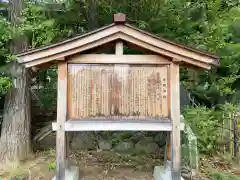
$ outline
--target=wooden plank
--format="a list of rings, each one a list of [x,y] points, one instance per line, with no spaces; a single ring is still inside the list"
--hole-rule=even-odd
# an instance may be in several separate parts
[[[113,26],[109,28],[102,31],[100,31],[97,33],[95,33],[90,36],[85,36],[79,39],[76,39],[67,43],[62,44],[58,46],[54,46],[48,49],[44,49],[38,52],[21,56],[21,62],[26,62],[39,59],[42,58],[60,53],[68,51],[93,42],[109,36],[110,35],[112,35],[120,31],[119,26]]]
[[[108,37],[102,38],[88,44],[71,49],[70,50],[61,52],[57,54],[51,54],[48,56],[37,59],[32,61],[32,60],[24,64],[26,68],[36,66],[43,63],[47,63],[54,60],[58,59],[62,57],[72,55],[90,49],[95,48],[99,46],[110,42],[115,40],[120,39],[124,40],[130,43],[138,45],[138,46],[156,53],[160,54],[177,59],[188,64],[191,64],[197,67],[200,67],[206,69],[210,69],[211,65],[208,64],[200,61],[189,58],[185,56],[182,56],[173,52],[171,52],[167,50],[159,48],[147,42],[142,41],[141,39],[137,39],[122,33],[117,33]]]
[[[172,123],[168,120],[160,120],[162,119],[156,120],[128,120],[124,119],[114,120],[116,119],[110,120],[94,120],[90,119],[88,120],[81,120],[69,121],[65,122],[65,131],[172,131]],[[53,130],[56,130],[59,125],[57,124],[59,123],[53,123]],[[180,126],[181,130],[184,130],[184,123],[181,123]]]
[[[163,64],[161,65],[169,64],[172,62],[171,61],[159,55],[115,55],[95,54],[83,54],[81,55],[76,55],[68,58],[68,63],[71,64]]]
[[[72,86],[78,83],[77,87],[68,87],[71,91],[68,99],[69,105],[68,118],[72,120],[84,119],[88,118],[95,119],[101,118],[103,119],[116,118],[114,119],[122,118],[129,119],[129,116],[133,116],[134,119],[148,119],[169,118],[169,104],[168,99],[169,93],[167,93],[168,89],[168,73],[169,65],[159,66],[145,66],[133,65],[129,67],[124,65],[115,65],[114,70],[112,65],[89,65],[69,64],[69,73],[68,77],[69,85]],[[84,85],[79,82],[76,83],[77,75],[73,75],[76,70],[82,72],[83,69],[87,72],[80,76],[86,80]],[[147,98],[151,107],[154,107],[154,114],[147,112]],[[90,105],[86,107],[81,106],[82,99]],[[133,104],[127,111],[126,109],[128,104]],[[119,109],[115,111],[110,112],[110,109]],[[84,111],[84,114],[79,114],[78,111]],[[93,104],[101,107],[96,109]],[[86,93],[81,93],[81,89]],[[128,89],[133,89],[130,91],[125,91]],[[70,95],[74,93],[74,97]],[[133,82],[133,87],[130,86]],[[136,56],[140,58],[142,56]]]
[[[51,61],[75,54],[79,53],[83,51],[85,51],[89,49],[92,49],[110,42],[115,40],[118,39],[119,39],[120,35],[121,34],[117,33],[112,35],[111,36],[96,40],[96,41],[90,43],[85,45],[86,46],[81,46],[68,50],[61,52],[57,54],[52,54],[48,56],[45,57],[45,56],[38,59],[26,61],[24,65],[28,68],[29,67],[31,67],[36,66],[41,64],[50,62]]]
[[[171,141],[170,136],[170,132],[165,132],[167,133],[166,140],[165,150],[164,157],[164,167],[167,168],[167,162],[171,160],[171,156],[170,158],[171,152],[171,145],[170,147]]]
[[[175,59],[178,59],[178,61],[184,62],[188,64],[191,64],[198,67],[206,69],[211,69],[211,65],[210,64],[189,58],[186,56],[182,56],[173,52],[169,51],[165,49],[162,49],[152,44],[149,44],[149,42],[146,42],[140,39],[137,39],[133,37],[129,36],[125,34],[121,34],[121,39],[125,40],[127,42],[138,45],[138,46],[156,53],[161,54],[166,56],[171,57]]]
[[[66,132],[64,128],[66,140],[66,146],[65,144],[66,148],[66,154],[65,152],[66,162],[65,168],[67,171],[70,167],[70,161],[69,156],[71,152],[70,151],[70,136],[69,132]]]
[[[67,140],[64,126],[67,118],[67,63],[63,62],[65,63],[60,63],[58,66],[58,87],[57,106],[57,122],[59,126],[58,126],[57,130],[56,149],[57,156],[56,157],[56,179],[59,180],[65,180],[65,171],[67,164],[67,160],[66,155],[67,157],[67,151],[66,142]]]
[[[75,88],[74,83],[75,83],[73,79],[74,72],[72,73],[68,73],[67,76],[68,74],[67,80],[68,78],[67,95],[67,118],[71,117],[72,115],[71,113],[73,112],[71,111],[73,107],[73,98],[74,100],[73,93],[73,88]]]
[[[123,33],[140,40],[143,39],[150,44],[152,44],[159,48],[167,50],[171,52],[173,52],[182,56],[184,56],[192,59],[201,61],[207,63],[213,64],[215,63],[215,59],[204,54],[198,52],[190,51],[188,49],[180,47],[170,43],[154,37],[148,35],[148,33],[143,33],[140,31],[133,28],[131,27],[133,26],[122,26],[121,28],[121,32],[123,32]]]
[[[172,168],[172,179],[176,180],[180,180],[181,176],[180,171],[180,150],[181,152],[180,143],[180,96],[180,92],[179,87],[180,89],[179,80],[180,82],[179,73],[179,65],[177,64],[172,63],[170,66],[170,92],[171,104],[171,108],[170,113],[171,111],[172,129],[172,136],[171,140],[172,144],[172,152],[171,156]]]
[[[123,55],[123,49],[124,51],[123,42],[122,41],[118,41],[116,42],[115,53],[117,55]]]
[[[34,53],[22,55],[18,56],[20,57],[19,62],[27,62],[39,59],[44,58],[64,52],[73,50],[81,46],[83,47],[88,44],[100,39],[105,38],[114,34],[119,33],[128,35],[128,36],[139,40],[143,40],[149,44],[151,44],[156,47],[165,51],[167,51],[182,57],[187,57],[192,65],[196,60],[209,65],[217,65],[218,63],[217,57],[215,57],[199,52],[195,50],[190,50],[186,48],[175,45],[173,43],[167,42],[138,29],[134,28],[129,25],[117,25],[115,26],[109,26],[109,28],[106,28],[101,31],[96,32],[88,35],[81,38],[76,38],[71,41],[54,46],[49,46],[49,50],[48,48],[43,49],[39,51],[35,51]],[[133,43],[136,44],[138,43]]]

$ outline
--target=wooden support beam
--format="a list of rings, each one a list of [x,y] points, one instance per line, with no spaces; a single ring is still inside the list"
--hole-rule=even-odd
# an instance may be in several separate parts
[[[65,170],[67,167],[67,148],[66,143],[67,139],[65,131],[65,124],[67,116],[66,117],[67,111],[67,63],[63,62],[64,63],[59,63],[58,68],[58,87],[57,106],[57,119],[58,125],[59,125],[57,129],[56,148],[56,154],[57,152],[56,161],[56,180],[65,180]]]
[[[83,54],[81,55],[77,55],[70,57],[69,57],[67,62],[70,64],[115,64],[151,64],[155,65],[159,64],[164,65],[168,65],[172,62],[171,61],[159,55],[120,55],[92,54]]]
[[[170,102],[171,106],[170,111],[172,123],[172,134],[171,138],[172,146],[171,160],[172,164],[172,179],[175,180],[179,180],[181,179],[180,166],[180,150],[181,152],[180,145],[180,91],[179,86],[180,81],[179,74],[179,64],[173,63],[170,66]]]
[[[117,55],[123,55],[123,42],[122,41],[118,41],[116,44],[115,53]]]
[[[65,124],[65,131],[172,131],[172,123],[168,120],[135,120],[127,120],[125,119],[119,120],[113,119],[115,120],[106,120],[108,119],[102,120],[94,120],[88,119],[90,120],[68,120]],[[57,130],[58,126],[59,127],[58,123],[54,123],[52,124],[53,130]],[[184,125],[182,122],[181,127],[182,131],[184,129]]]
[[[164,162],[164,167],[167,168],[167,162],[170,161],[171,161],[171,141],[170,137],[171,133],[169,132],[167,132],[166,143],[165,147]]]
[[[65,169],[69,170],[70,166],[69,158],[70,152],[70,141],[69,132],[67,132],[64,130],[65,131],[66,143],[66,151],[65,155],[66,159],[66,164]]]

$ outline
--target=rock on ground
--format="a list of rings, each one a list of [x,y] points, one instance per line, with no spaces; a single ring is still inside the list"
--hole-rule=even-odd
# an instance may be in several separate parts
[[[132,152],[134,148],[134,143],[130,141],[123,141],[125,142],[120,142],[116,145],[114,149],[115,149],[116,152],[125,153]]]
[[[76,132],[72,140],[71,146],[72,150],[91,150],[96,149],[96,144],[94,134],[91,132]]]
[[[142,139],[144,140],[140,140],[135,146],[135,149],[136,153],[143,153],[147,154],[150,153],[159,152],[160,150],[160,149],[157,143],[153,142],[149,139]]]
[[[52,133],[50,134],[43,139],[41,141],[37,142],[35,146],[39,149],[46,149],[55,148],[56,146],[56,133]]]
[[[109,150],[113,147],[112,146],[111,142],[110,142],[106,140],[99,140],[98,143],[99,149],[104,150]]]

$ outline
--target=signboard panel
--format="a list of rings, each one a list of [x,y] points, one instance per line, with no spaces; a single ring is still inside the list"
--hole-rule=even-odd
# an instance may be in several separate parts
[[[154,119],[165,118],[169,118],[169,113],[168,70],[168,65],[161,66],[127,65],[106,65],[68,64],[68,120],[93,119],[144,119],[149,118]]]

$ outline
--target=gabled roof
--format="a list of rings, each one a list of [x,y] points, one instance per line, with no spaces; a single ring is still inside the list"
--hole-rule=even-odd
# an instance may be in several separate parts
[[[121,40],[127,43],[135,45],[158,54],[166,56],[178,61],[199,67],[209,69],[213,66],[219,65],[219,59],[217,56],[184,46],[167,40],[159,37],[150,33],[139,29],[131,25],[125,23],[125,19],[118,22],[116,19],[115,23],[109,25],[90,32],[83,35],[72,38],[61,42],[40,48],[28,51],[17,55],[19,63],[24,65],[27,67],[31,67],[51,62],[51,61],[64,60],[68,56],[86,51],[114,41]]]

